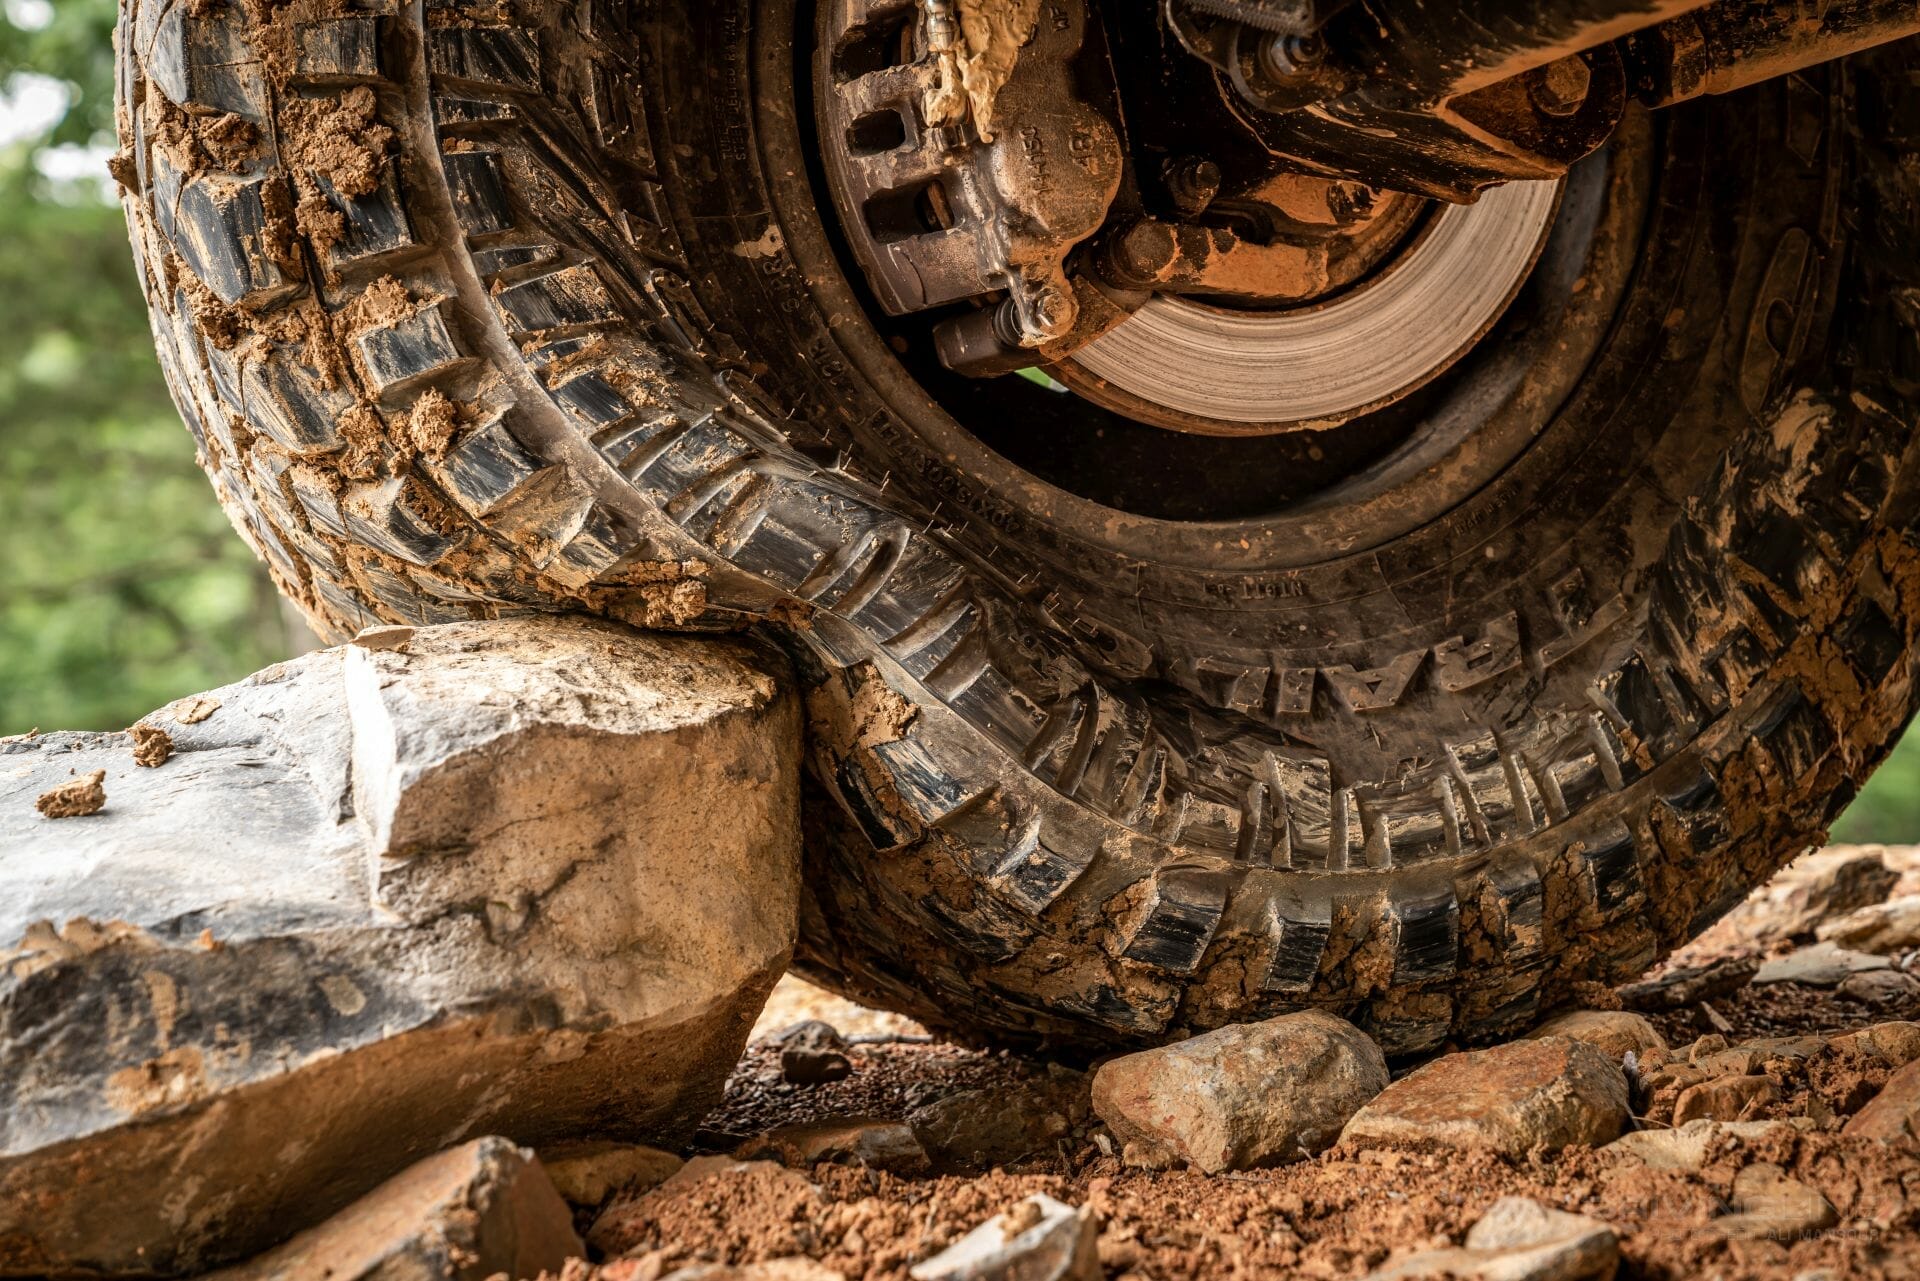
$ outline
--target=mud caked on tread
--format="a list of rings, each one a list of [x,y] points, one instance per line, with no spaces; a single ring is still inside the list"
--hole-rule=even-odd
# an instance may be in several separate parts
[[[1444,559],[1507,575],[1537,606],[1489,591],[1380,625],[1360,608],[1310,653],[1261,630],[1281,590],[1261,587],[1256,608],[1197,610],[1148,585],[1161,570],[1018,544],[893,472],[855,429],[783,389],[847,381],[824,316],[757,302],[750,289],[800,288],[765,202],[715,216],[716,166],[751,169],[751,146],[711,157],[682,139],[752,113],[714,77],[747,74],[745,8],[438,0],[129,0],[119,30],[123,149],[116,161],[162,365],[225,508],[284,589],[333,638],[378,621],[435,622],[534,610],[587,610],[650,626],[770,628],[800,659],[812,716],[811,884],[801,965],[843,989],[964,1031],[1060,1039],[1146,1041],[1309,1004],[1353,1014],[1394,1053],[1513,1030],[1588,982],[1627,977],[1704,926],[1823,828],[1909,717],[1920,572],[1912,450],[1920,310],[1920,104],[1898,47],[1774,90],[1756,146],[1809,192],[1806,219],[1737,236],[1676,238],[1680,274],[1633,285],[1661,345],[1634,371],[1590,374],[1616,436],[1652,435],[1650,414],[1696,413],[1718,425],[1689,437],[1697,488],[1641,503],[1616,539],[1620,582],[1547,555],[1507,572],[1491,538],[1536,508],[1568,506],[1570,479],[1512,496],[1500,522],[1456,533]],[[1705,274],[1739,305],[1699,316],[1664,294]],[[1393,549],[1328,554],[1318,574],[1385,574]],[[788,316],[790,346],[748,310]]]

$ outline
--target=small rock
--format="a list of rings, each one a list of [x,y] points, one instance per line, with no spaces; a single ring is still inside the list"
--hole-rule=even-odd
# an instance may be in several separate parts
[[[924,1172],[929,1165],[927,1154],[909,1126],[897,1122],[852,1118],[779,1127],[745,1142],[733,1154],[739,1160],[771,1159],[793,1168],[806,1168],[821,1162],[862,1165],[902,1173]]]
[[[1526,1197],[1508,1196],[1496,1201],[1467,1233],[1464,1246],[1423,1252],[1369,1274],[1363,1281],[1414,1281],[1418,1278],[1447,1277],[1462,1281],[1601,1281],[1614,1275],[1620,1263],[1619,1240],[1611,1227],[1599,1220],[1546,1207]]]
[[[568,1209],[533,1154],[499,1137],[481,1138],[416,1163],[323,1222],[249,1262],[213,1274],[204,1281],[284,1281],[288,1278],[326,1278],[330,1281],[386,1281],[396,1277],[446,1278],[450,1281],[478,1281],[498,1273],[517,1278],[558,1272],[568,1259],[585,1253]]]
[[[1627,1010],[1570,1010],[1557,1015],[1540,1025],[1528,1034],[1529,1039],[1558,1036],[1594,1045],[1616,1060],[1623,1059],[1627,1053],[1643,1054],[1651,1050],[1667,1048],[1667,1042],[1644,1016]]]
[[[1789,982],[1815,987],[1830,988],[1836,986],[1852,974],[1889,968],[1891,963],[1887,958],[1842,948],[1830,942],[1821,942],[1797,949],[1783,956],[1770,959],[1760,967],[1752,980],[1755,985]]]
[[[1816,937],[1846,948],[1879,955],[1888,955],[1920,948],[1920,894],[1911,894],[1859,908],[1843,917],[1822,924],[1816,931]]]
[[[937,1169],[953,1171],[985,1170],[994,1166],[1007,1166],[1034,1155],[1053,1151],[1057,1144],[1090,1118],[1089,1079],[1085,1074],[1050,1065],[1047,1075],[1033,1080],[960,1091],[938,1099],[915,1110],[907,1121]]]
[[[1699,1170],[1705,1165],[1708,1151],[1717,1139],[1732,1138],[1747,1141],[1791,1133],[1794,1127],[1783,1121],[1740,1121],[1732,1122],[1698,1119],[1672,1129],[1651,1129],[1631,1132],[1606,1145],[1601,1151],[1631,1158],[1652,1169]]]
[[[1703,966],[1672,969],[1655,978],[1621,986],[1615,991],[1627,1008],[1647,1012],[1666,1012],[1732,994],[1750,983],[1760,964],[1758,957],[1744,954],[1720,959]]]
[[[1787,1241],[1833,1225],[1838,1220],[1830,1203],[1815,1189],[1786,1175],[1780,1166],[1765,1162],[1756,1162],[1742,1167],[1734,1177],[1731,1198],[1735,1213],[1713,1220],[1713,1227],[1733,1238]]]
[[[780,1047],[780,1061],[783,1079],[789,1083],[804,1086],[815,1086],[845,1079],[852,1072],[852,1064],[847,1052],[848,1044],[834,1026],[819,1020],[808,1020],[784,1030],[775,1038]]]
[[[1689,1066],[1707,1078],[1731,1075],[1738,1076],[1750,1074],[1756,1071],[1763,1060],[1761,1052],[1749,1046],[1742,1045],[1719,1049],[1710,1053],[1690,1058]]]
[[[1098,1258],[1095,1226],[1086,1210],[1074,1208],[1038,1192],[977,1227],[942,1252],[908,1269],[913,1281],[1100,1281],[1103,1272]]]
[[[1876,1096],[1848,1121],[1843,1130],[1844,1136],[1870,1139],[1920,1153],[1920,1058],[1902,1067],[1891,1076]]]
[[[1738,1048],[1753,1053],[1756,1068],[1776,1059],[1805,1060],[1823,1051],[1827,1045],[1826,1037],[1808,1034],[1794,1036],[1758,1038],[1742,1042]]]
[[[1836,996],[1875,1008],[1887,1008],[1910,1004],[1920,993],[1920,981],[1898,970],[1888,969],[1851,974],[1841,982],[1836,990]]]
[[[57,785],[38,796],[34,807],[47,819],[57,819],[88,816],[98,813],[105,806],[106,796],[103,784],[107,772],[103,769],[96,769],[89,774]]]
[[[1232,1025],[1179,1043],[1110,1060],[1095,1072],[1092,1095],[1093,1109],[1136,1158],[1150,1164],[1177,1159],[1209,1173],[1296,1161],[1330,1145],[1354,1111],[1385,1088],[1389,1079],[1383,1054],[1371,1039],[1348,1022],[1313,1010],[1255,1023]]]
[[[1878,1024],[1834,1038],[1832,1044],[1839,1049],[1876,1058],[1896,1069],[1920,1058],[1920,1023],[1895,1021]]]
[[[1729,1049],[1731,1044],[1725,1035],[1716,1032],[1702,1035],[1684,1049],[1689,1065],[1697,1065],[1713,1056],[1724,1052]]]
[[[153,768],[165,763],[171,756],[174,748],[172,737],[168,732],[151,723],[139,722],[130,727],[128,733],[132,743],[132,756],[137,766]]]
[[[1696,1120],[1737,1121],[1752,1119],[1760,1110],[1777,1100],[1778,1090],[1769,1077],[1757,1075],[1726,1075],[1691,1086],[1681,1092],[1675,1102],[1672,1123],[1677,1126]]]
[[[1509,1156],[1523,1156],[1533,1149],[1602,1144],[1620,1135],[1628,1114],[1628,1085],[1621,1067],[1592,1045],[1557,1037],[1517,1041],[1482,1051],[1455,1053],[1430,1062],[1390,1086],[1349,1120],[1340,1138],[1342,1147],[1439,1145],[1488,1148]]]
[[[686,1164],[678,1155],[648,1146],[599,1140],[583,1140],[540,1150],[540,1160],[560,1195],[570,1203],[587,1208],[599,1207],[615,1192],[645,1190],[663,1182]]]
[[[1712,928],[1706,939],[1726,938],[1738,942],[1766,945],[1812,934],[1821,923],[1844,915],[1860,907],[1886,900],[1899,876],[1886,865],[1879,846],[1833,846],[1804,855],[1790,863]]]

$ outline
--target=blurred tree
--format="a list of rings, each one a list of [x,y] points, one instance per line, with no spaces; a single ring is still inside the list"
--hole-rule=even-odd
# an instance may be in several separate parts
[[[267,577],[226,523],[160,378],[119,211],[101,177],[113,127],[112,0],[7,0],[0,23],[0,735],[32,728],[116,728],[169,699],[237,678],[288,653],[288,630]]]

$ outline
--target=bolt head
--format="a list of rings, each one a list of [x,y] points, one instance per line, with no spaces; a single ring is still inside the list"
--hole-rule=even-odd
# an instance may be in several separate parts
[[[1165,174],[1168,191],[1178,209],[1189,216],[1202,211],[1218,193],[1223,179],[1222,171],[1217,163],[1204,157],[1185,157],[1168,164]]]
[[[1078,305],[1070,287],[1050,282],[1038,285],[1023,299],[1014,298],[1018,333],[1018,345],[1025,347],[1038,347],[1065,336],[1078,319]],[[1023,300],[1025,307],[1017,306]]]
[[[1558,116],[1571,115],[1578,111],[1585,101],[1591,86],[1591,72],[1586,62],[1575,54],[1558,60],[1536,69],[1528,79],[1529,96],[1537,108],[1546,114]]]

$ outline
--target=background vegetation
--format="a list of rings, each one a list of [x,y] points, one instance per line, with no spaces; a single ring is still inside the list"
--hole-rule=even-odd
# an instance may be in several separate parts
[[[0,735],[33,728],[118,728],[174,697],[236,679],[299,648],[304,637],[283,612],[264,573],[218,509],[158,373],[118,208],[103,175],[113,135],[111,38],[115,0],[0,0],[0,392]],[[1920,840],[1920,733],[1907,738],[1842,819],[1835,834],[1845,840]]]
[[[0,735],[32,728],[117,728],[173,697],[232,680],[288,654],[292,641],[271,586],[217,506],[157,370],[120,211],[104,181],[104,159],[113,144],[111,31],[115,0],[8,0],[0,28]]]

